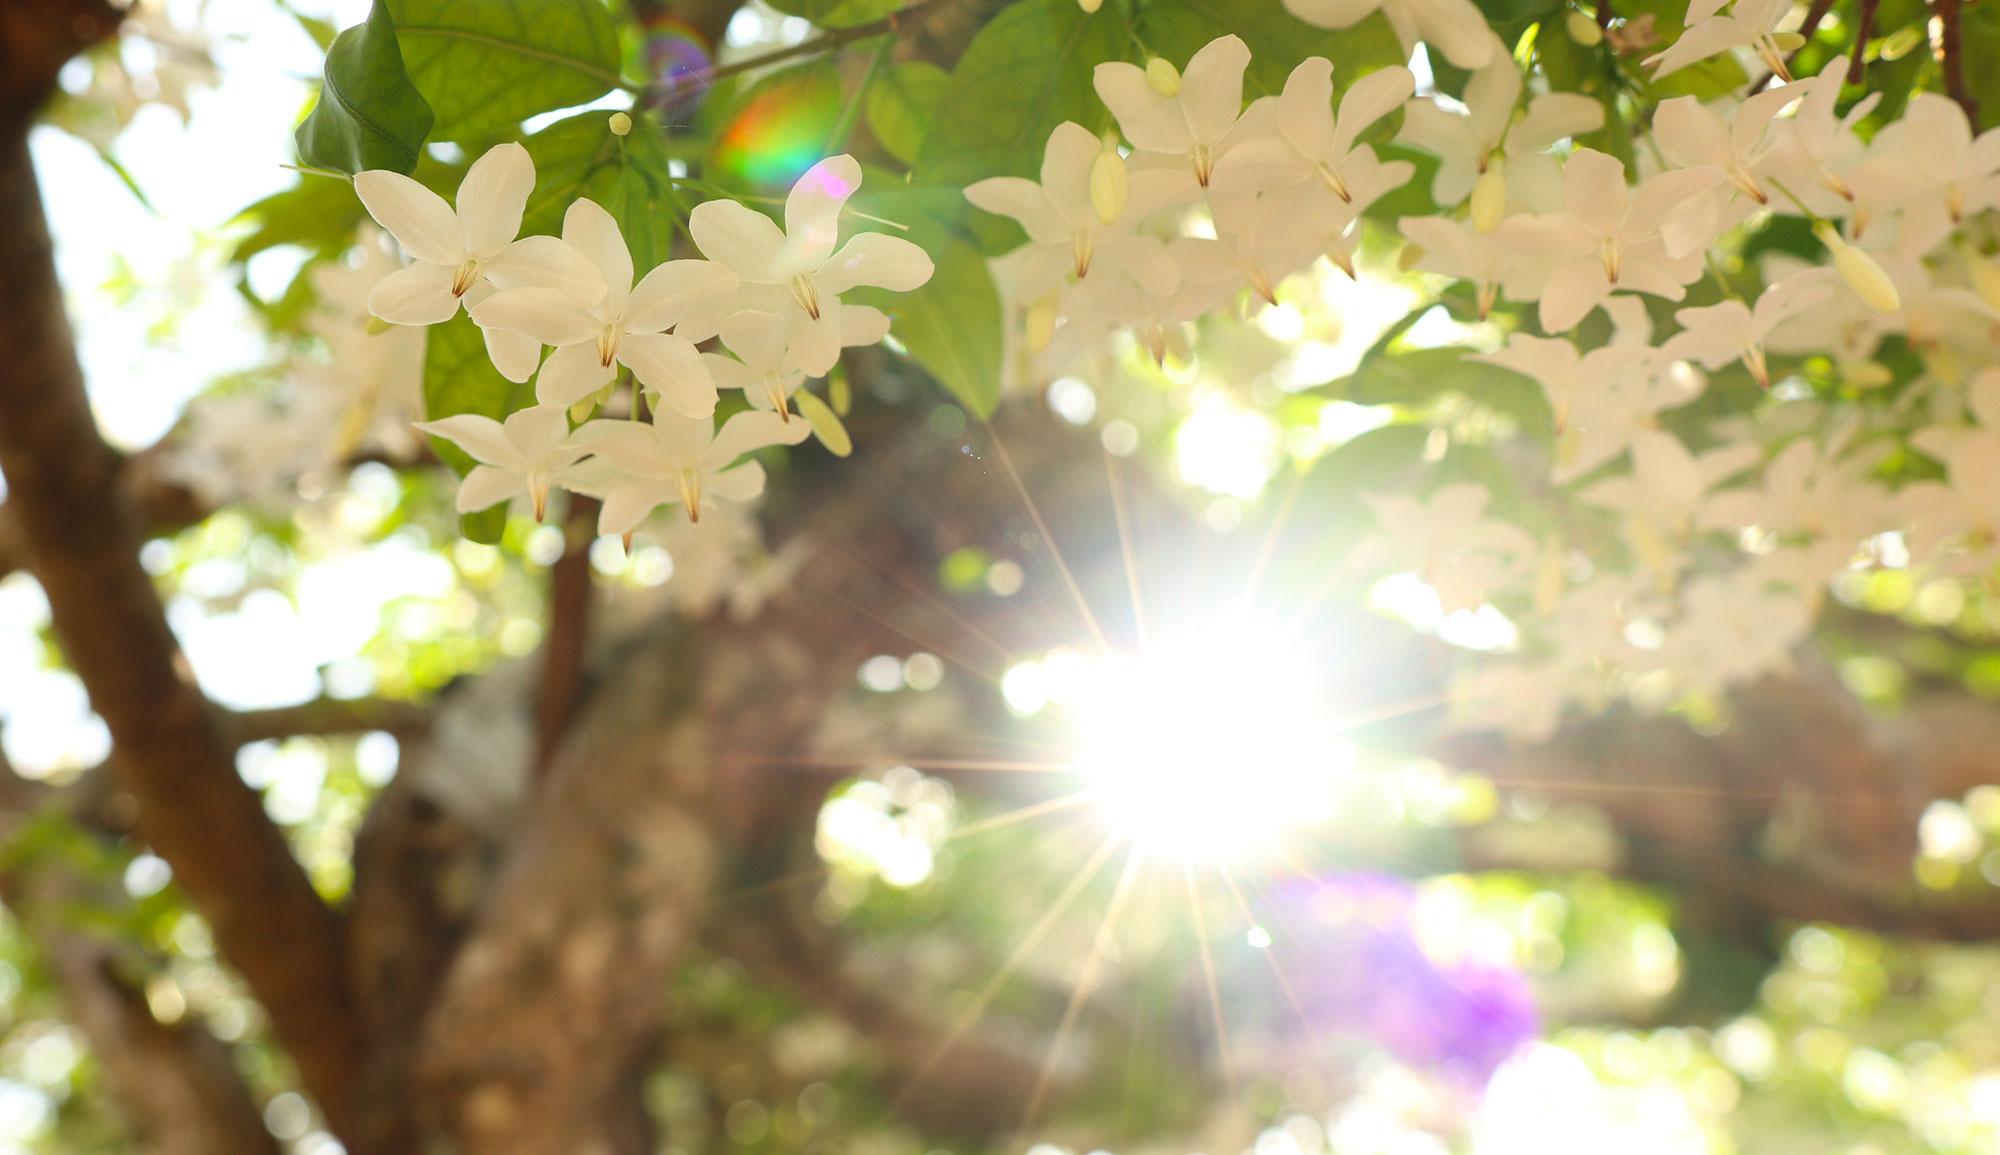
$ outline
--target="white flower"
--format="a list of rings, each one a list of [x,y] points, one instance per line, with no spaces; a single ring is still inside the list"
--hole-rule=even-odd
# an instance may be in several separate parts
[[[1843,114],[1838,105],[1848,66],[1847,57],[1837,55],[1816,75],[1786,86],[1785,91],[1797,91],[1802,99],[1792,116],[1776,121],[1772,127],[1773,140],[1765,161],[1766,172],[1820,216],[1840,216],[1852,211],[1856,197],[1845,177],[1867,156],[1867,146],[1855,129],[1880,101],[1880,92],[1867,93]]]
[[[1965,112],[1956,101],[1936,93],[1919,93],[1912,97],[1902,117],[1884,128],[1876,138],[1873,157],[1854,171],[1851,180],[1859,196],[1874,196],[1890,208],[1932,198],[1942,202],[1954,223],[1980,211],[2000,205],[2000,128],[1975,136]]]
[[[1698,579],[1690,583],[1684,593],[1681,618],[1670,626],[1657,660],[1659,667],[1675,673],[1685,689],[1720,690],[1785,666],[1791,647],[1804,639],[1812,627],[1813,615],[1797,595],[1769,590],[1748,576],[1730,575]]]
[[[599,534],[622,535],[632,532],[657,505],[682,503],[692,521],[699,521],[702,508],[718,500],[740,502],[754,499],[764,489],[765,473],[759,462],[736,463],[745,454],[767,446],[799,444],[810,432],[806,422],[788,422],[771,412],[739,412],[717,428],[710,419],[685,417],[660,409],[650,422],[599,418],[579,428],[568,444],[578,452],[590,452],[611,469],[590,487],[603,501],[599,522]]]
[[[1714,219],[1714,201],[1705,195],[1724,178],[1713,168],[1682,169],[1657,174],[1633,190],[1626,185],[1624,167],[1618,159],[1592,149],[1578,149],[1564,167],[1563,210],[1526,221],[1520,238],[1526,247],[1556,259],[1540,301],[1540,322],[1547,332],[1569,329],[1620,288],[1678,300],[1684,295],[1683,286],[1699,277],[1703,266],[1701,251],[1709,242]]]
[[[1284,0],[1284,7],[1306,23],[1328,28],[1348,28],[1380,9],[1398,37],[1407,55],[1419,39],[1437,48],[1452,65],[1464,69],[1479,69],[1505,51],[1490,29],[1485,15],[1469,0]]]
[[[1354,143],[1362,132],[1404,104],[1412,95],[1414,80],[1408,69],[1395,65],[1358,78],[1340,98],[1337,118],[1333,111],[1331,62],[1321,57],[1309,57],[1291,72],[1282,93],[1252,103],[1265,108],[1278,135],[1248,140],[1218,161],[1213,178],[1217,186],[1232,191],[1253,191],[1316,180],[1344,202],[1354,200],[1344,168],[1352,160],[1374,159],[1372,147]]]
[[[1576,495],[1581,502],[1621,512],[1644,523],[1670,546],[1690,530],[1706,496],[1715,486],[1754,463],[1761,453],[1755,445],[1741,442],[1723,445],[1697,455],[1692,453],[1672,434],[1658,430],[1641,431],[1631,444],[1632,469],[1629,474],[1611,477],[1582,488]]]
[[[1242,272],[1264,299],[1275,304],[1275,282],[1323,253],[1352,278],[1354,274],[1351,233],[1362,213],[1380,197],[1407,182],[1415,169],[1409,161],[1380,162],[1369,149],[1355,153],[1344,167],[1342,195],[1318,181],[1303,181],[1253,197],[1217,195],[1212,201],[1212,214],[1220,240],[1238,259]]]
[[[1867,461],[1837,461],[1834,448],[1823,452],[1810,438],[1799,438],[1776,456],[1758,476],[1759,486],[1726,490],[1707,499],[1697,520],[1703,527],[1735,532],[1753,527],[1773,535],[1801,534],[1830,539],[1846,548],[1891,526],[1895,519],[1885,490],[1865,476]]]
[[[1079,281],[1107,270],[1169,292],[1176,274],[1162,244],[1156,237],[1132,234],[1138,217],[1128,202],[1109,224],[1098,213],[1092,193],[1092,176],[1106,150],[1097,136],[1076,123],[1066,122],[1053,130],[1045,149],[1039,183],[1016,177],[997,177],[980,181],[964,189],[967,200],[979,208],[1016,219],[1028,233],[1029,241],[1023,246],[1017,291],[1024,299],[1034,299],[1074,278]]]
[[[1661,346],[1664,357],[1691,360],[1712,371],[1741,358],[1759,384],[1768,389],[1770,382],[1763,343],[1776,328],[1798,314],[1821,304],[1832,295],[1832,270],[1808,268],[1764,289],[1753,308],[1737,300],[1679,310],[1675,315],[1683,330]]]
[[[1708,166],[1721,169],[1740,191],[1762,206],[1772,199],[1756,175],[1775,138],[1768,131],[1781,110],[1801,98],[1800,86],[1788,85],[1771,88],[1742,100],[1728,120],[1693,96],[1676,97],[1661,103],[1655,113],[1652,132],[1666,159],[1682,167]]]
[[[1146,70],[1126,62],[1101,62],[1094,71],[1094,86],[1131,146],[1132,210],[1142,217],[1155,209],[1198,200],[1209,185],[1216,166],[1232,148],[1269,132],[1267,111],[1244,114],[1242,95],[1244,73],[1250,61],[1250,51],[1241,39],[1231,34],[1209,42],[1189,60],[1174,95],[1165,95],[1148,80]]]
[[[354,176],[355,189],[372,217],[393,235],[415,263],[383,278],[369,295],[369,309],[375,316],[394,324],[426,325],[446,321],[456,314],[468,292],[483,281],[498,287],[532,284],[554,288],[592,305],[605,293],[601,276],[584,256],[557,237],[532,236],[516,240],[527,199],[536,183],[532,160],[520,144],[506,143],[493,147],[469,168],[458,190],[456,211],[423,185],[402,174],[381,170],[364,171]]]
[[[1534,539],[1519,527],[1486,518],[1484,512],[1490,495],[1484,487],[1469,482],[1442,487],[1427,499],[1406,495],[1365,495],[1378,521],[1379,531],[1361,540],[1350,563],[1373,573],[1398,569],[1411,572],[1434,589],[1444,614],[1476,609],[1494,593],[1531,571],[1538,548]]]
[[[784,230],[762,214],[733,201],[709,201],[693,209],[688,226],[697,245],[707,257],[735,271],[742,285],[736,301],[685,320],[678,330],[697,342],[715,333],[729,314],[742,309],[781,313],[787,322],[787,345],[801,369],[815,377],[831,370],[842,346],[864,331],[878,339],[888,328],[879,309],[842,303],[839,294],[863,285],[908,292],[928,282],[935,268],[921,248],[903,239],[872,232],[858,233],[837,249],[840,213],[861,182],[861,168],[851,156],[839,155],[818,162],[799,179],[787,198]]]
[[[1468,222],[1441,216],[1400,218],[1397,228],[1421,251],[1414,268],[1471,282],[1475,290],[1479,319],[1487,318],[1499,291],[1504,286],[1510,299],[1531,300],[1539,294],[1542,277],[1530,272],[1530,260],[1518,253],[1500,232],[1480,232]]]
[[[1547,185],[1551,193],[1559,182],[1557,166],[1545,151],[1561,139],[1593,131],[1603,126],[1604,107],[1594,99],[1574,93],[1547,93],[1530,100],[1524,116],[1514,119],[1524,79],[1511,57],[1503,56],[1468,79],[1462,112],[1447,109],[1435,99],[1419,99],[1408,104],[1399,138],[1438,156],[1441,162],[1432,184],[1433,200],[1443,207],[1463,202],[1497,151],[1505,157],[1512,201],[1534,205],[1538,186]]]
[[[776,314],[742,312],[723,322],[720,339],[736,357],[709,352],[702,355],[718,388],[740,388],[752,407],[775,412],[789,420],[788,400],[807,380],[786,349],[783,318]]]
[[[482,327],[522,333],[556,349],[541,366],[535,392],[540,405],[566,407],[582,400],[613,380],[621,364],[673,410],[695,418],[712,414],[717,392],[692,342],[665,332],[698,306],[736,291],[737,277],[727,268],[702,260],[673,260],[657,266],[634,285],[632,257],[616,221],[594,201],[578,198],[565,213],[563,239],[589,258],[607,288],[600,302],[589,306],[558,290],[536,286],[504,289],[469,307],[473,317]]]
[[[1569,341],[1516,333],[1505,349],[1476,358],[1517,371],[1541,384],[1556,419],[1557,431],[1552,479],[1561,484],[1579,478],[1623,453],[1638,436],[1655,426],[1657,413],[1695,401],[1706,383],[1698,372],[1662,370],[1660,353],[1641,342],[1621,341],[1581,353]]]
[[[566,415],[561,407],[537,406],[514,412],[502,423],[480,415],[462,414],[419,424],[415,427],[453,442],[479,463],[461,481],[456,506],[460,513],[479,511],[524,492],[529,496],[537,520],[544,518],[549,487],[560,482],[584,452],[565,442],[569,431]]]
[[[1656,80],[1710,57],[1740,47],[1751,47],[1764,65],[1780,79],[1788,83],[1792,80],[1774,36],[1791,13],[1793,0],[1736,0],[1729,15],[1717,15],[1723,3],[1718,0],[1691,0],[1687,17],[1687,28],[1671,47],[1646,59],[1644,63],[1655,68]]]

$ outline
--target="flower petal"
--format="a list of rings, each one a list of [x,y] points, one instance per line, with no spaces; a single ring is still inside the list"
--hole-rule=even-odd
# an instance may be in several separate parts
[[[794,305],[787,311],[787,340],[789,353],[798,367],[810,376],[822,376],[829,372],[838,360],[841,346],[840,308],[822,308],[820,317],[816,320]]]
[[[416,423],[414,428],[449,441],[481,463],[510,469],[525,465],[519,453],[506,437],[501,423],[485,416],[474,414],[459,414],[436,420]]]
[[[1339,29],[1350,27],[1381,7],[1382,0],[1284,0],[1283,7],[1303,22],[1324,28]]]
[[[723,469],[745,454],[772,445],[796,445],[811,434],[806,422],[787,421],[774,411],[744,411],[733,415],[723,423],[702,457],[701,468],[704,473],[712,473]]]
[[[627,366],[647,389],[659,395],[666,405],[684,416],[705,419],[712,416],[717,400],[717,388],[702,358],[691,342],[674,336],[647,333],[626,335],[619,343],[618,360]]]
[[[1041,187],[1049,203],[1070,228],[1091,227],[1096,224],[1090,191],[1090,179],[1093,166],[1104,145],[1096,135],[1075,122],[1064,122],[1053,130],[1046,145],[1040,172]]]
[[[728,267],[708,260],[686,259],[663,263],[652,270],[634,287],[625,303],[621,328],[632,333],[649,333],[662,331],[676,324],[697,306],[706,302],[731,297],[738,288],[738,277]]]
[[[788,195],[785,207],[785,234],[793,272],[808,273],[817,268],[834,252],[838,239],[839,219],[846,202],[858,189],[862,180],[860,167],[853,157],[843,154],[821,160],[801,176]]]
[[[460,298],[452,292],[453,270],[450,266],[420,262],[388,274],[372,288],[368,300],[370,314],[393,324],[427,325],[448,320],[459,310]]]
[[[473,468],[461,481],[456,498],[456,511],[462,514],[480,511],[507,500],[523,491],[522,475],[485,465],[480,465]]]
[[[633,479],[613,485],[604,496],[598,523],[598,534],[605,536],[621,536],[636,529],[654,509],[661,505],[680,501],[677,486],[650,479]]]
[[[968,202],[983,210],[1013,219],[1020,223],[1032,239],[1039,242],[1069,244],[1072,228],[1057,211],[1042,187],[1033,181],[1017,177],[994,177],[975,182],[963,191]]]
[[[1569,214],[1600,238],[1618,234],[1625,217],[1628,196],[1623,163],[1610,155],[1588,148],[1574,152],[1565,166],[1563,192],[1564,206]]]
[[[594,264],[573,246],[557,237],[534,235],[512,242],[482,264],[482,271],[487,280],[502,289],[531,285],[555,289],[567,294],[586,307],[594,306],[604,297],[605,287],[602,275]]]
[[[536,287],[518,287],[499,291],[468,307],[474,321],[484,328],[505,330],[526,335],[543,344],[565,346],[593,340],[600,328],[595,318],[569,295],[552,288]]]
[[[705,257],[729,267],[746,283],[782,284],[789,279],[789,271],[785,268],[786,236],[770,218],[735,201],[717,200],[698,205],[690,214],[689,231]]]
[[[518,383],[527,382],[537,370],[541,352],[541,343],[529,335],[511,330],[496,328],[482,328],[482,334],[489,357],[498,371],[509,380]]]
[[[704,482],[702,495],[734,502],[750,501],[762,494],[766,484],[766,472],[760,463],[752,461],[711,475]]]
[[[372,218],[394,236],[405,252],[415,260],[455,267],[463,258],[459,224],[449,205],[438,195],[405,175],[382,170],[368,170],[355,175],[355,190]]]
[[[536,380],[536,398],[540,405],[566,408],[591,395],[615,378],[613,370],[603,366],[593,344],[587,342],[567,345],[557,349],[544,361]]]
[[[890,321],[887,315],[880,310],[867,305],[852,305],[843,303],[839,306],[841,339],[842,347],[861,347],[875,344],[884,338],[890,330]]]
[[[911,242],[880,233],[860,233],[851,238],[821,269],[813,281],[822,295],[837,295],[857,286],[873,286],[899,292],[911,291],[928,282],[935,269],[929,254]]]
[[[1190,59],[1184,71],[1179,101],[1196,141],[1213,144],[1229,131],[1243,111],[1243,78],[1252,55],[1241,37],[1226,35],[1209,42]]]
[[[508,142],[492,147],[470,167],[458,190],[457,211],[465,252],[478,260],[490,257],[516,238],[520,228],[525,205],[535,183],[534,165],[526,150],[518,143]]]
[[[1334,156],[1339,157],[1352,150],[1355,138],[1368,128],[1408,102],[1414,93],[1414,77],[1408,68],[1391,66],[1366,75],[1350,86],[1340,99],[1334,138],[1331,145]]]
[[[1096,65],[1093,76],[1096,92],[1117,121],[1124,136],[1134,149],[1178,155],[1187,152],[1194,144],[1186,120],[1176,103],[1161,96],[1150,87],[1142,69],[1126,62],[1108,62]]]
[[[633,263],[628,246],[615,219],[599,205],[586,198],[580,198],[571,204],[564,217],[562,238],[586,258],[598,271],[606,288],[600,307],[605,317],[617,317],[633,285]]]

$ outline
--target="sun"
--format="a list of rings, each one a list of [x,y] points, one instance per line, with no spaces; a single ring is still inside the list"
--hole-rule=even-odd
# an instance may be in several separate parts
[[[1353,745],[1344,737],[1312,655],[1274,633],[1239,627],[1215,627],[1160,642],[1139,655],[1113,655],[1089,662],[1079,673],[1066,712],[1078,730],[1075,764],[1105,818],[1150,855],[1192,861],[1225,861],[1245,857],[1293,831],[1330,817],[1354,760]]]

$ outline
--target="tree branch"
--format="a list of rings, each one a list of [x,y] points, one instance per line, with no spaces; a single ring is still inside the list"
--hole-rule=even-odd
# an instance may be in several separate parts
[[[115,742],[114,775],[138,805],[137,831],[172,867],[187,896],[212,926],[221,951],[263,1003],[278,1035],[337,1133],[347,1138],[359,1049],[342,962],[337,919],[317,895],[257,796],[235,773],[233,751],[178,647],[150,578],[138,562],[139,523],[117,481],[118,460],[99,435],[87,401],[27,146],[25,117],[0,121],[0,268],[0,348],[9,370],[0,383],[0,468],[9,483],[8,514],[49,599],[56,636]]]
[[[324,736],[380,731],[405,738],[421,732],[429,725],[432,710],[426,705],[395,699],[373,698],[349,699],[320,698],[293,706],[223,713],[222,724],[225,740],[239,746],[254,742],[302,736]]]
[[[586,653],[589,642],[591,601],[594,591],[589,552],[594,541],[598,501],[577,494],[570,499],[564,526],[565,550],[550,571],[550,608],[547,632],[543,641],[541,677],[536,704],[537,743],[536,772],[546,772],[562,739],[568,731],[582,697]]]

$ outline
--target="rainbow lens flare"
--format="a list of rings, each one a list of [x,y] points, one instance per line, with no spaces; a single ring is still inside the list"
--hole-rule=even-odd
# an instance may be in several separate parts
[[[728,181],[766,187],[788,186],[824,156],[843,102],[840,82],[833,70],[814,68],[773,77],[754,88],[716,139],[711,170]]]
[[[665,124],[686,124],[699,108],[711,85],[708,76],[713,63],[712,46],[691,26],[677,17],[664,14],[646,22],[644,42],[647,68],[659,93],[654,105]]]

